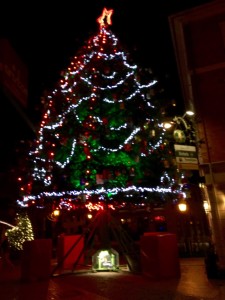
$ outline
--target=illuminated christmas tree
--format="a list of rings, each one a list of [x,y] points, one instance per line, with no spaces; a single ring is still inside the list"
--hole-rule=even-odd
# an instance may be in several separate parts
[[[19,250],[23,250],[23,243],[26,241],[30,241],[34,240],[34,235],[32,225],[30,220],[27,214],[22,214],[17,216],[17,225],[12,228],[7,230],[6,233],[10,247],[13,249]]]
[[[29,180],[20,182],[23,199],[19,203],[24,206],[34,205],[43,206],[52,202],[57,203],[54,207],[71,209],[82,203],[88,204],[106,203],[114,206],[129,203],[139,204],[155,202],[160,203],[175,193],[171,186],[175,183],[167,174],[169,161],[172,157],[169,143],[166,138],[160,114],[160,108],[156,106],[157,100],[155,93],[158,82],[143,74],[130,57],[123,49],[115,35],[110,30],[112,10],[103,9],[103,13],[97,20],[99,27],[97,34],[90,38],[71,61],[70,66],[62,73],[62,77],[53,91],[45,97],[45,109],[34,149],[29,153],[32,163]]]

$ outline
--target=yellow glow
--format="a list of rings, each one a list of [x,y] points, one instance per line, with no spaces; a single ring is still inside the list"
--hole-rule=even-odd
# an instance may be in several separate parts
[[[178,207],[181,212],[185,212],[187,209],[187,205],[185,201],[181,201],[178,205]]]
[[[60,215],[60,211],[57,209],[53,211],[53,215],[56,217],[58,217]]]
[[[193,116],[194,114],[194,112],[192,111],[186,111],[186,114],[190,116]]]
[[[172,127],[172,124],[168,122],[167,122],[163,124],[163,127],[166,129],[168,129]]]
[[[207,212],[209,212],[210,208],[209,203],[206,201],[204,201],[203,204],[204,210]]]
[[[111,25],[112,24],[111,20],[111,16],[113,12],[112,8],[111,10],[106,10],[108,9],[104,8],[102,14],[97,20],[97,22],[101,25],[99,26],[104,26],[105,24],[105,19],[106,17],[106,21],[108,25]]]
[[[182,211],[186,211],[187,207],[186,204],[182,203],[180,203],[179,205],[178,203],[179,210]]]
[[[93,216],[90,214],[88,214],[87,217],[88,219],[92,219]]]

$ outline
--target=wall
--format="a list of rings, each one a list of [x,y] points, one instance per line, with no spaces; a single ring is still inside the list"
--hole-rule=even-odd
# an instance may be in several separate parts
[[[210,224],[212,224],[212,240],[215,244],[219,259],[219,264],[221,269],[225,269],[225,162],[225,141],[224,137],[225,125],[225,115],[224,117],[225,106],[225,5],[224,1],[212,1],[212,3],[202,5],[169,17],[172,38],[174,46],[183,94],[186,109],[191,109],[195,111],[196,118],[195,121],[197,136],[197,141],[199,164],[201,175],[205,177],[205,185],[211,207],[211,217]]]

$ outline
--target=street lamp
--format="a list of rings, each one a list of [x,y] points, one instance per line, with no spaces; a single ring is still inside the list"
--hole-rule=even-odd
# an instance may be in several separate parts
[[[189,110],[190,111],[186,111],[182,117],[183,119],[186,115],[190,116],[193,116],[194,114],[194,112]]]
[[[176,142],[183,144],[183,142],[184,144],[187,140],[188,144],[195,144],[196,142],[195,135],[195,131],[192,125],[192,121],[186,119],[185,117],[188,116],[193,116],[194,114],[194,112],[190,111],[186,111],[183,116],[176,116],[170,121],[165,122],[163,123],[163,127],[167,130],[173,127],[173,136]]]
[[[57,222],[60,215],[60,210],[59,209],[55,209],[48,215],[48,219],[53,222]]]
[[[210,206],[208,201],[204,200],[203,202],[203,206],[206,213],[207,214],[210,210]]]
[[[59,209],[55,209],[53,212],[53,216],[55,217],[59,217],[60,213],[60,210]]]
[[[194,112],[190,111],[186,111],[183,116],[176,116],[171,120],[173,121],[165,122],[163,123],[163,127],[166,129],[168,129],[172,127],[172,126],[177,124],[178,125],[182,124],[184,126],[185,130],[187,130],[191,129],[191,127],[184,118],[187,116],[185,115],[189,116],[193,116],[194,114]]]
[[[185,119],[183,118],[185,117],[175,116],[173,119],[174,122],[179,125],[182,124],[183,124],[183,125],[185,128],[185,130],[189,130],[190,129],[190,125],[188,125]]]
[[[180,212],[186,212],[187,208],[187,204],[185,200],[183,199],[181,200],[180,200],[178,204],[178,208]]]

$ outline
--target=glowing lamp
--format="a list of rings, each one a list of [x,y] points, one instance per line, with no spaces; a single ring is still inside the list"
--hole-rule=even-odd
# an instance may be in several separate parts
[[[180,201],[178,205],[178,207],[181,212],[185,212],[187,209],[187,205],[185,201],[183,200],[184,201]]]
[[[192,116],[194,115],[194,112],[189,110],[190,111],[186,111],[185,114],[185,115]]]
[[[210,208],[208,201],[204,201],[203,204],[203,205],[205,212],[209,212]]]
[[[163,127],[166,129],[168,129],[172,127],[172,126],[171,122],[165,122],[164,124],[163,122]]]
[[[93,215],[92,217],[92,214],[87,214],[87,218],[90,219],[92,219]]]
[[[58,217],[60,215],[60,211],[57,209],[53,211],[53,215],[54,217]]]

